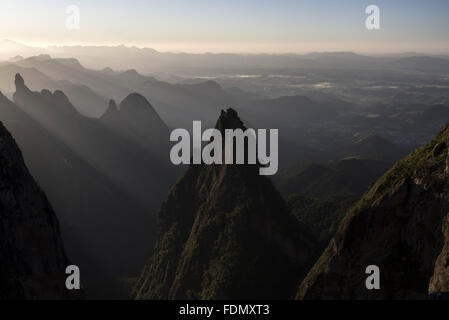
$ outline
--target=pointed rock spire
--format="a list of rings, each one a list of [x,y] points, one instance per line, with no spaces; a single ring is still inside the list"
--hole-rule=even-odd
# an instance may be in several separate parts
[[[235,129],[239,128],[243,130],[247,129],[246,128],[243,123],[239,117],[237,112],[233,109],[231,108],[226,109],[228,110],[222,110],[219,119],[217,120],[215,128],[221,131],[223,135],[225,129]]]
[[[190,166],[172,189],[162,206],[159,215],[159,231],[153,255],[135,285],[134,294],[137,299],[279,299],[290,297],[296,289],[295,281],[301,280],[309,264],[316,256],[316,244],[313,235],[289,213],[284,200],[268,179],[245,166],[219,165]],[[216,129],[243,128],[243,124],[234,109],[222,110]]]
[[[15,81],[16,91],[19,91],[26,88],[24,80],[20,74],[18,72],[15,76]]]
[[[116,103],[115,100],[111,99],[112,100],[109,100],[108,108],[106,112],[118,112],[118,108]]]
[[[102,119],[107,118],[109,118],[118,114],[118,108],[116,103],[115,100],[111,99],[109,102],[108,107],[101,117]]]

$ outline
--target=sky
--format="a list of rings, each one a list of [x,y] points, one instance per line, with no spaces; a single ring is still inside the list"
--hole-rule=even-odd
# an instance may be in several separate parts
[[[56,0],[0,0],[0,39],[9,39],[32,45],[123,45],[154,48],[161,51],[267,53],[302,53],[316,51],[351,51],[363,53],[389,53],[410,51],[449,54],[449,0],[372,0],[368,1],[352,0],[307,1],[303,0],[222,0],[129,0],[125,1],[111,0],[80,0],[76,1]],[[380,30],[368,30],[365,26],[366,15],[365,8],[369,5],[377,5],[380,10]],[[79,29],[70,30],[65,26],[69,15],[65,11],[70,4],[79,7]]]

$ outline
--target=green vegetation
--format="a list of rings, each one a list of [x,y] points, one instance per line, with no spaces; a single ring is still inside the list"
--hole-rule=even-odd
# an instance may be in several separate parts
[[[444,261],[438,261],[437,256],[446,254],[442,241],[443,234],[434,231],[441,229],[442,220],[446,217],[448,204],[446,200],[448,161],[449,124],[446,124],[432,141],[410,153],[407,157],[397,163],[380,178],[346,214],[333,238],[319,259],[311,269],[299,288],[297,297],[311,299],[318,297],[338,298],[342,299],[365,298],[388,299],[406,297],[424,297],[441,287],[445,277],[435,277],[436,270],[444,273],[447,266]],[[363,277],[355,270],[368,263],[375,263],[383,268],[384,285],[381,291],[370,295],[363,286]]]
[[[445,161],[447,154],[447,142],[449,138],[449,125],[445,125],[434,139],[426,145],[414,150],[405,158],[397,163],[381,177],[367,193],[365,197],[365,200],[377,198],[387,193],[403,179],[421,178],[431,176],[435,177],[443,173],[445,169]]]

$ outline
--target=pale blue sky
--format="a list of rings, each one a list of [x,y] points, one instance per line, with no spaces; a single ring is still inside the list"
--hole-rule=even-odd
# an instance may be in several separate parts
[[[0,2],[0,37],[35,44],[119,44],[155,47],[162,50],[201,52],[299,52],[340,50],[366,52],[426,51],[435,52],[444,52],[449,49],[449,1],[441,0],[418,1],[414,0],[372,0],[368,1],[352,0],[303,1],[281,0],[274,1],[260,0],[130,0],[126,1],[110,0],[80,0],[76,1],[56,0],[15,0]],[[368,31],[365,27],[365,7],[371,4],[379,5],[381,15],[381,31]],[[81,30],[69,32],[65,27],[66,14],[64,9],[71,4],[79,6],[81,14]]]

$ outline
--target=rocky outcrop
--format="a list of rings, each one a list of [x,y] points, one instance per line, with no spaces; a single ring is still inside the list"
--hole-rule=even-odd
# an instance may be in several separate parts
[[[303,277],[314,255],[315,242],[308,229],[298,223],[288,211],[283,199],[267,178],[259,175],[258,165],[192,165],[172,189],[162,206],[159,216],[158,236],[153,255],[145,267],[135,287],[136,299],[280,299],[294,296],[294,281]],[[228,109],[222,113],[216,125],[216,129],[235,128],[245,128],[234,110]]]
[[[65,286],[65,268],[70,264],[66,256],[61,239],[58,222],[49,202],[26,168],[20,151],[12,137],[0,122],[0,299],[63,299],[82,296],[82,294],[67,290]]]
[[[336,234],[323,254],[299,287],[297,298],[302,299],[395,299],[426,298],[430,295],[437,296],[449,291],[449,233],[448,223],[449,201],[449,156],[448,151],[449,125],[445,125],[430,143],[414,151],[388,171],[362,198],[357,205],[350,210],[342,222]],[[365,286],[366,275],[365,268],[369,265],[377,265],[380,269],[380,290],[367,290]]]

